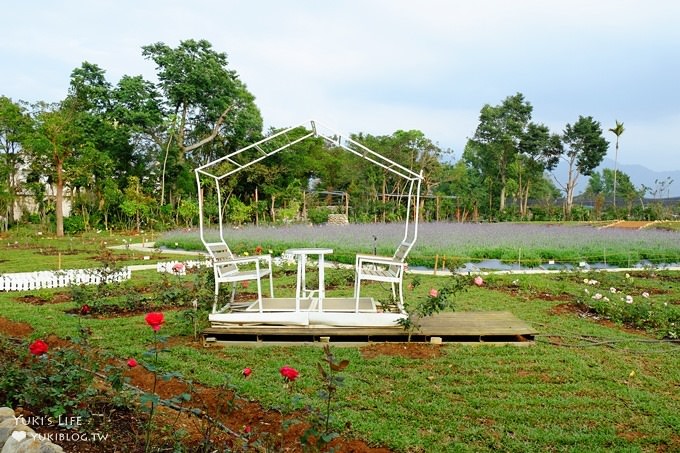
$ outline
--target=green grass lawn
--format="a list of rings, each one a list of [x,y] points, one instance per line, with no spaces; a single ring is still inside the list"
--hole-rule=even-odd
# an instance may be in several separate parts
[[[655,301],[676,306],[680,298],[679,272],[641,272],[630,277],[605,273],[516,276],[487,276],[484,287],[471,287],[456,298],[456,310],[507,310],[531,324],[539,333],[534,345],[443,344],[440,357],[420,359],[381,355],[366,359],[360,346],[332,346],[337,358],[350,360],[334,411],[335,425],[339,431],[348,423],[348,434],[401,452],[492,451],[588,451],[680,451],[680,345],[659,341],[659,331],[634,331],[612,322],[604,323],[571,311],[556,310],[567,302],[545,296],[567,295],[575,300],[585,299],[583,278],[596,278],[604,291],[614,286],[631,292],[649,291]],[[188,342],[180,342],[161,355],[161,366],[207,385],[220,385],[230,380],[242,396],[286,412],[296,407],[281,381],[278,370],[283,364],[295,367],[302,373],[294,388],[302,404],[322,405],[317,393],[321,387],[316,366],[321,358],[321,349],[315,346],[248,345],[219,348],[198,348]],[[141,315],[108,319],[78,318],[64,313],[74,302],[31,305],[16,300],[25,293],[0,293],[1,317],[28,323],[35,328],[31,338],[43,338],[52,333],[64,338],[76,336],[80,323],[92,329],[91,344],[123,360],[140,356],[152,343],[152,333]],[[191,327],[179,309],[165,312],[167,320],[161,332],[172,337],[191,336]],[[445,277],[424,276],[416,290],[407,293],[407,301],[425,297],[429,289],[443,286]],[[135,273],[131,284],[150,285],[162,278],[152,270]],[[282,296],[293,293],[293,277],[277,273],[275,283]],[[367,295],[385,299],[387,293],[378,285],[367,285]],[[351,286],[331,291],[329,296],[351,294]],[[248,366],[254,370],[250,379],[241,379],[241,370]],[[15,250],[3,247],[3,259],[11,260]],[[29,293],[49,297],[56,289]],[[210,305],[209,297],[200,304]]]

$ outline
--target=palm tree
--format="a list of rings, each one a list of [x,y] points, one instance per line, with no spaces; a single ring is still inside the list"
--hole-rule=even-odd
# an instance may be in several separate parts
[[[610,128],[609,130],[616,135],[615,160],[615,164],[613,186],[613,192],[614,200],[613,200],[615,211],[616,209],[616,199],[617,177],[617,164],[619,145],[619,138],[625,130],[622,123],[620,123],[616,119],[616,124],[614,128]]]

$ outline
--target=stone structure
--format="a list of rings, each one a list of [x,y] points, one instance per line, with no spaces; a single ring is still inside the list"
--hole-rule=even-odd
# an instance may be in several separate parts
[[[329,214],[327,223],[333,225],[345,225],[349,224],[348,217],[344,214]]]
[[[54,444],[36,433],[32,428],[22,422],[19,418],[15,417],[15,412],[11,408],[5,407],[0,407],[0,453],[26,453],[30,452],[51,453],[63,453],[64,450],[59,446]]]

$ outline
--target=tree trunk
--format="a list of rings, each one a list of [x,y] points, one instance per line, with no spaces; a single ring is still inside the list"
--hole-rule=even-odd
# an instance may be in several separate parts
[[[272,221],[273,224],[275,221],[275,200],[276,196],[272,194],[271,199],[271,204],[270,213]]]
[[[523,211],[522,215],[527,217],[527,221],[528,219],[528,202],[530,186],[530,182],[528,180],[525,186],[525,190],[523,200],[520,200],[521,205],[523,201],[522,210]]]
[[[259,224],[259,211],[258,207],[259,199],[258,189],[259,188],[255,187],[254,197],[255,203],[255,225],[258,226]]]
[[[387,201],[386,192],[386,187],[387,181],[386,183],[386,178],[384,175],[383,179],[382,192],[382,204],[383,202],[382,211],[382,222],[385,223],[386,221],[386,199]]]
[[[57,237],[64,237],[63,203],[63,191],[64,187],[63,176],[63,163],[60,159],[56,163],[56,171],[57,175],[56,188],[55,209],[56,221],[56,233]]]
[[[576,161],[575,157],[572,157],[569,163],[568,176],[568,180],[565,188],[566,192],[565,211],[565,219],[570,220],[573,203],[574,192],[579,173],[574,170],[575,161]]]

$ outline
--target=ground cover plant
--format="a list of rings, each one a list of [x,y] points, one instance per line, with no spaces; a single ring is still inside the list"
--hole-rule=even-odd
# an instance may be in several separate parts
[[[176,404],[207,409],[198,402],[221,394],[225,431],[203,418],[183,418],[166,407],[154,415],[153,448],[188,448],[207,438],[202,434],[213,428],[212,442],[226,436],[233,451],[302,450],[306,446],[298,439],[312,426],[326,434],[337,433],[346,446],[354,439],[363,439],[362,452],[374,447],[397,452],[446,451],[672,451],[680,449],[680,345],[672,342],[680,308],[680,271],[647,269],[629,273],[577,272],[546,275],[484,275],[476,282],[471,274],[466,289],[451,300],[456,310],[508,310],[541,332],[532,346],[385,344],[343,347],[331,344],[334,364],[343,363],[343,385],[332,388],[332,400],[319,398],[318,391],[323,388],[318,364],[325,356],[317,346],[245,345],[205,348],[193,339],[194,327],[184,314],[188,307],[165,307],[160,332],[168,339],[153,365],[163,374],[174,373],[183,378],[160,382],[155,392],[167,401],[188,392],[193,399]],[[152,392],[150,373],[141,366],[129,367],[129,360],[144,361],[144,354],[154,342],[154,328],[145,321],[146,312],[121,315],[108,311],[97,315],[73,312],[76,302],[57,298],[64,290],[42,290],[38,292],[0,293],[2,347],[5,366],[21,365],[23,358],[36,358],[27,349],[37,339],[45,340],[50,352],[85,339],[85,349],[111,358],[107,361],[146,393]],[[406,276],[406,301],[422,301],[444,288],[450,277],[418,276]],[[160,275],[153,271],[139,271],[127,285],[149,287],[165,279],[171,286],[192,288],[195,275]],[[144,449],[146,414],[134,410],[126,447]],[[281,268],[276,270],[275,283],[283,294],[292,294],[294,277]],[[373,283],[366,287],[367,294],[384,301],[390,292]],[[121,297],[116,288],[108,288],[99,302],[104,307]],[[341,272],[333,294],[351,294],[352,290]],[[331,406],[330,426],[309,424]],[[98,426],[100,432],[112,432],[116,412],[107,407],[109,426]],[[0,373],[0,389],[7,388],[17,373]],[[115,451],[115,441],[106,441],[90,451]],[[285,365],[296,371],[295,377],[286,381],[280,371]],[[24,301],[32,294],[50,302],[39,305]],[[212,304],[208,293],[198,301],[198,310]],[[69,451],[93,446],[89,442],[69,445]],[[18,395],[0,391],[2,399]],[[134,409],[137,397],[126,401]],[[610,304],[600,306],[606,293]],[[253,288],[239,288],[244,294]]]
[[[443,259],[458,263],[476,263],[491,259],[532,267],[547,265],[552,261],[557,264],[567,264],[578,267],[580,263],[604,263],[621,267],[630,267],[643,263],[658,265],[664,263],[680,263],[680,236],[679,232],[654,229],[636,230],[597,227],[583,224],[575,225],[531,224],[521,223],[471,224],[439,222],[420,224],[417,242],[409,257],[409,265],[433,267],[437,258],[440,267]],[[329,259],[353,264],[356,252],[392,255],[404,235],[404,226],[399,224],[353,224],[343,226],[325,225],[321,226],[293,225],[278,227],[241,227],[227,230],[226,239],[235,253],[251,252],[259,246],[279,254],[290,246],[330,247],[335,250]],[[197,232],[178,231],[167,234],[157,241],[158,245],[196,250],[203,249]]]
[[[152,250],[152,253],[139,251],[129,248],[130,243],[152,242],[157,235],[134,232],[93,232],[59,238],[36,227],[27,226],[14,229],[9,233],[0,233],[0,274],[5,273],[66,269],[75,269],[99,267],[103,264],[113,264],[120,266],[135,264],[149,264],[169,259],[167,255],[163,256]],[[112,246],[120,246],[117,250],[111,249]]]

